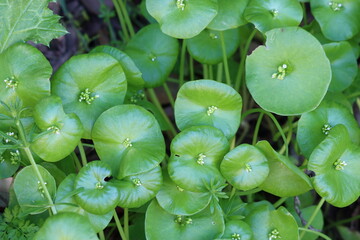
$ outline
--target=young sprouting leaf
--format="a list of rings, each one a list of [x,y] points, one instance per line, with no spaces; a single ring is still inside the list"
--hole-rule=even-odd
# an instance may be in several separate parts
[[[48,131],[47,133],[42,135],[33,142],[31,144],[31,149],[44,160],[50,162],[55,162],[64,158],[73,152],[80,140],[84,130],[80,120],[74,113],[69,114],[65,114],[60,97],[52,96],[44,99],[36,105],[33,113],[35,121],[41,131]]]
[[[320,25],[322,31],[326,38],[334,41],[338,41],[347,40],[351,38],[355,35],[360,31],[360,2],[357,0],[336,1],[322,0],[311,0],[311,11],[316,20]]]
[[[169,176],[166,168],[163,173],[164,182],[159,192],[157,193],[156,198],[159,204],[163,209],[169,213],[176,215],[192,215],[197,213],[201,211],[209,205],[211,198],[211,194],[208,192],[194,192],[183,189],[174,183]]]
[[[92,136],[96,150],[101,160],[105,162],[110,166],[114,177],[121,179],[128,176],[146,172],[155,167],[165,158],[165,142],[159,126],[156,120],[152,114],[141,107],[134,105],[120,105],[112,108],[104,112],[97,120],[93,128]]]
[[[233,220],[225,223],[225,231],[221,238],[218,240],[222,239],[230,240],[252,240],[253,238],[253,234],[252,230],[249,225],[245,222],[240,220]]]
[[[360,175],[358,174],[360,170],[360,149],[357,145],[351,144],[351,142],[347,128],[343,124],[338,124],[332,128],[328,135],[314,150],[309,158],[308,169],[314,171],[315,175],[312,179],[316,192],[328,202],[337,207],[345,207],[356,201],[360,195]]]
[[[233,55],[237,49],[240,43],[240,39],[239,28],[233,29],[221,32],[212,30],[205,29],[198,35],[192,38],[185,40],[189,52],[192,57],[196,60],[202,63],[209,64],[215,64],[219,63],[223,60],[223,56],[221,42],[221,34],[223,34],[225,44],[226,48],[226,54],[228,58]]]
[[[257,29],[263,33],[275,28],[295,26],[299,25],[302,19],[303,15],[303,11],[301,6],[298,0],[251,0],[245,9],[244,16],[247,21],[253,23]]]
[[[28,212],[35,214],[41,213],[45,211],[49,208],[49,204],[48,200],[45,195],[45,192],[40,183],[37,176],[33,166],[28,166],[24,168],[16,175],[14,183],[14,189],[16,196],[17,200],[23,211]],[[39,165],[37,166],[44,181],[51,197],[54,198],[56,191],[56,185],[55,180],[51,174],[43,167]]]
[[[312,185],[308,176],[290,161],[290,159],[276,152],[267,141],[261,141],[256,144],[256,146],[266,157],[268,159],[270,171],[268,176],[265,180],[259,187],[263,190],[277,196],[282,197],[287,197],[299,195],[308,191],[312,189]]]
[[[223,234],[225,226],[224,225],[224,221],[221,210],[219,208],[215,208],[215,210],[212,214],[209,207],[198,213],[190,216],[178,215],[173,215],[163,210],[155,199],[149,206],[146,213],[145,224],[146,239],[150,240],[169,239],[189,239],[204,240],[215,239],[219,237]]]
[[[88,220],[83,216],[76,213],[68,212],[62,212],[64,213],[59,213],[48,218],[40,229],[35,236],[34,239],[39,240],[46,240],[50,239],[54,240],[73,239],[77,239],[98,240],[96,233],[92,228]]]
[[[210,23],[207,27],[208,28],[213,30],[222,31],[230,29],[233,29],[246,24],[247,22],[244,17],[243,14],[245,9],[248,4],[249,0],[235,0],[231,1],[225,0],[218,0],[218,13],[215,17]]]
[[[49,79],[52,73],[52,68],[50,64],[40,51],[31,45],[23,43],[19,43],[13,45],[0,54],[0,101],[9,106],[14,105],[18,98],[24,107],[34,107],[38,101],[43,98],[50,95],[50,83]],[[3,104],[0,104],[0,113],[10,116]]]
[[[222,175],[226,178],[228,182],[236,188],[244,191],[252,189],[262,184],[267,177],[269,173],[269,166],[268,161],[264,155],[260,150],[253,146],[248,144],[243,144],[235,148],[225,155],[220,167]]]
[[[94,161],[89,163],[84,167],[79,172],[75,179],[74,185],[74,189],[83,188],[85,189],[79,193],[75,195],[75,199],[78,204],[85,210],[90,213],[98,215],[102,215],[107,213],[114,209],[117,205],[119,200],[119,191],[113,183],[106,180],[111,174],[111,170],[109,166],[105,163],[101,161]]]
[[[141,29],[129,42],[126,47],[125,51],[132,59],[137,67],[139,68],[143,75],[142,76],[145,82],[145,87],[150,88],[161,86],[165,81],[171,72],[176,62],[179,50],[179,44],[177,40],[162,33],[158,24],[151,24]]]
[[[166,34],[175,38],[180,38],[184,39],[194,37],[206,28],[206,27],[214,18],[217,14],[218,6],[217,0],[198,0],[194,1],[182,0],[147,0],[146,5],[147,9],[152,17],[153,17],[159,22],[162,31]]]
[[[210,190],[207,186],[213,182],[220,185],[225,183],[225,180],[222,176],[219,169],[221,161],[229,149],[229,142],[219,129],[208,126],[196,126],[187,129],[177,135],[173,140],[170,147],[171,155],[168,165],[168,170],[170,178],[181,188],[191,191],[198,192],[207,192]]]
[[[343,124],[347,129],[350,135],[351,140],[354,144],[358,144],[360,141],[360,131],[359,126],[352,113],[344,106],[338,103],[331,101],[324,101],[316,110],[303,114],[300,119],[298,123],[297,138],[298,144],[303,155],[308,158],[317,145],[324,140],[334,126],[338,124]]]
[[[162,185],[162,177],[161,168],[158,166],[147,172],[125,177],[125,178],[121,180],[116,181],[118,180],[112,181],[119,190],[119,199],[118,206],[125,208],[136,208],[140,207],[150,200],[155,197]]]
[[[248,89],[256,102],[265,110],[281,115],[296,115],[313,110],[318,106],[325,95],[331,80],[331,72],[330,63],[321,45],[311,34],[300,28],[296,27],[281,28],[274,29],[266,33],[267,41],[266,46],[260,46],[247,58],[246,65],[246,81]]]
[[[242,106],[242,99],[238,92],[228,85],[211,80],[198,80],[185,83],[179,90],[175,103],[175,116],[176,124],[181,131],[192,126],[206,125],[215,127],[221,130],[228,139],[232,138],[237,131],[240,124],[240,118]]]
[[[0,5],[0,53],[13,44],[19,42],[31,41],[36,43],[40,43],[48,46],[50,41],[54,38],[57,38],[67,33],[64,27],[59,22],[60,16],[54,14],[48,7],[50,0],[13,0],[9,1],[2,1]],[[26,56],[25,52],[22,56]],[[28,55],[29,58],[32,55]],[[33,59],[32,62],[36,62]]]
[[[350,44],[345,41],[341,41],[343,42],[338,42],[330,43],[323,45],[326,54],[331,64],[332,75],[332,79],[329,87],[329,91],[336,92],[340,92],[349,87],[353,81],[357,74],[358,68],[357,64],[357,60],[353,52]]]
[[[55,202],[56,208],[58,212],[74,212],[85,216],[90,223],[95,232],[99,232],[106,228],[113,216],[113,210],[109,211],[109,212],[102,215],[92,214],[86,211],[78,205],[76,201],[74,196],[84,190],[83,188],[77,189],[79,190],[74,190],[74,186],[76,175],[74,174],[70,174],[62,181],[57,190]]]

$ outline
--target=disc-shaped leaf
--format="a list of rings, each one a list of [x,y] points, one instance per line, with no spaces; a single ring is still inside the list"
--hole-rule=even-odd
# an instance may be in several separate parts
[[[254,24],[257,29],[263,33],[275,28],[295,26],[299,25],[302,19],[303,15],[303,11],[301,6],[298,0],[251,0],[245,9],[244,16],[246,20]]]
[[[33,166],[28,166],[24,168],[16,175],[14,183],[14,189],[18,203],[24,212],[40,213],[48,209],[49,202],[45,195],[45,192],[41,185]],[[43,167],[39,165],[37,165],[40,173],[45,183],[51,198],[55,198],[56,188],[56,184],[54,179],[50,173]]]
[[[220,63],[223,59],[223,55],[221,43],[221,33],[223,36],[226,49],[226,54],[228,57],[232,56],[238,47],[240,43],[240,38],[239,29],[232,29],[222,32],[211,30],[206,29],[198,35],[190,39],[185,40],[189,52],[192,57],[196,60],[202,63],[209,64],[215,64]]]
[[[163,171],[164,182],[159,192],[157,193],[156,198],[160,206],[169,213],[176,215],[192,215],[199,212],[205,208],[209,203],[211,199],[211,194],[208,192],[199,193],[201,192],[193,192],[183,189],[175,184],[170,178],[166,170]]]
[[[358,68],[357,64],[357,60],[352,50],[351,46],[348,42],[345,41],[341,42],[324,44],[323,46],[326,54],[331,64],[332,75],[332,79],[329,88],[330,91],[336,92],[340,92],[349,87],[353,81],[357,74]]]
[[[88,221],[85,217],[76,213],[68,212],[63,213],[59,213],[48,218],[40,229],[35,235],[34,239],[41,240],[46,240],[50,239],[55,240],[72,239],[76,239],[99,240],[95,232]]]
[[[207,186],[213,181],[217,183],[225,182],[221,174],[219,169],[221,161],[229,149],[229,142],[219,129],[208,126],[196,126],[187,129],[177,135],[173,140],[170,147],[171,151],[171,156],[169,160],[168,171],[171,178],[178,186],[189,191],[202,192],[208,191]]]
[[[253,238],[253,234],[252,230],[248,224],[246,222],[238,220],[233,220],[225,223],[225,231],[221,239],[229,239],[252,240]]]
[[[174,215],[170,214],[160,207],[156,200],[154,200],[149,206],[146,213],[145,224],[146,239],[150,240],[169,239],[188,239],[205,240],[214,239],[221,236],[225,229],[223,217],[221,212],[217,207],[212,214],[209,207],[200,212],[192,216]]]
[[[118,203],[119,196],[119,192],[116,186],[112,183],[106,181],[106,178],[110,177],[111,171],[107,164],[103,162],[99,161],[94,161],[89,163],[84,167],[80,171],[76,177],[74,185],[75,189],[83,188],[83,190],[76,194],[75,197],[76,202],[85,210],[90,213],[100,215],[105,214],[109,212],[115,208]]]
[[[276,29],[266,32],[267,39],[266,46],[260,46],[247,58],[246,67],[246,82],[249,90],[255,101],[265,110],[282,115],[297,115],[315,109],[319,104],[325,95],[331,80],[331,71],[330,64],[321,45],[311,34],[300,28],[293,27]]]
[[[34,118],[37,125],[41,131],[48,131],[46,134],[40,133],[31,144],[31,149],[44,160],[50,162],[58,161],[64,158],[74,151],[75,148],[79,142],[83,133],[83,127],[78,116],[73,113],[68,115],[64,113],[62,103],[60,97],[52,96],[44,99],[35,106],[34,113]]]
[[[222,31],[239,27],[240,26],[245,25],[247,22],[244,17],[243,14],[249,1],[250,0],[236,0],[232,1],[224,0],[218,0],[218,13],[215,17],[210,23],[207,27],[208,28],[213,30]]]
[[[17,161],[17,154],[16,150],[7,150],[3,152],[0,149],[0,179],[8,178],[12,176],[17,170],[19,167],[20,163],[21,162]],[[0,142],[0,146],[4,146],[1,144]],[[1,137],[0,140],[1,142]]]
[[[150,88],[160,86],[164,83],[171,72],[176,62],[179,49],[179,45],[178,40],[164,34],[161,31],[158,24],[151,24],[141,29],[129,42],[126,47],[125,51],[132,59],[142,73],[142,76],[145,82],[145,87]],[[160,3],[160,5],[164,5],[164,3]]]
[[[136,208],[140,207],[150,200],[155,197],[162,185],[162,177],[161,168],[158,166],[147,172],[125,177],[125,178],[119,181],[114,182],[120,192],[118,206],[125,208]]]
[[[358,199],[360,195],[360,175],[358,174],[360,170],[360,149],[358,146],[351,144],[350,138],[347,130],[344,125],[339,124],[332,128],[328,136],[314,150],[310,157],[308,165],[308,169],[315,172],[315,177],[312,178],[315,190],[321,196],[329,203],[337,207],[346,207]]]
[[[60,97],[63,103],[64,109],[66,113],[74,113],[78,115],[84,127],[84,133],[82,137],[87,139],[91,139],[91,131],[94,123],[101,113],[112,107],[123,103],[125,97],[127,86],[124,72],[120,64],[117,60],[105,53],[93,53],[89,54],[75,56],[62,65],[52,78],[51,87],[52,93]]]
[[[52,73],[52,67],[40,51],[31,45],[23,43],[13,45],[0,54],[0,63],[1,67],[0,74],[0,100],[9,105],[13,104],[18,96],[22,102],[23,107],[32,107],[42,98],[50,95],[50,83],[49,79]],[[0,105],[0,113],[8,115],[1,103]]]
[[[269,173],[269,168],[268,161],[262,152],[255,147],[251,145],[246,144],[242,144],[232,150],[224,156],[224,159],[221,163],[221,168],[220,168],[222,175],[226,178],[228,182],[236,188],[244,191],[252,189],[259,186],[267,177]]]
[[[259,187],[263,190],[277,196],[282,197],[287,197],[299,195],[308,191],[312,189],[312,185],[309,179],[309,177],[291,162],[290,159],[277,153],[271,146],[267,141],[261,141],[256,144],[256,146],[266,157],[268,159],[270,171],[268,176],[263,183]]]
[[[298,124],[297,137],[297,141],[300,148],[301,152],[304,156],[308,158],[316,146],[325,139],[327,135],[331,132],[331,128],[338,124],[343,124],[347,129],[350,135],[350,137],[353,143],[358,144],[360,141],[360,131],[359,126],[352,113],[344,106],[340,104],[336,103],[332,101],[326,101],[321,104],[316,110],[303,114],[299,120]]]
[[[122,67],[124,71],[128,85],[128,89],[130,87],[132,88],[139,89],[143,88],[145,83],[142,77],[142,74],[131,58],[125,53],[122,51],[114,47],[108,46],[99,46],[95,48],[90,52],[100,52],[108,54],[115,58],[117,60],[118,60]]]
[[[228,139],[234,136],[237,131],[240,124],[240,118],[242,106],[242,100],[240,95],[231,87],[225,84],[210,80],[198,80],[185,83],[179,90],[175,103],[175,117],[176,123],[180,130],[183,130],[189,127],[203,125],[213,126],[221,130]]]
[[[340,41],[350,39],[360,31],[360,2],[356,0],[343,0],[339,1],[317,0],[311,0],[311,11],[314,16],[316,20],[320,25],[322,31],[326,38],[335,41]]]
[[[74,212],[85,216],[90,223],[95,232],[99,232],[106,228],[113,216],[113,212],[112,210],[104,215],[100,215],[92,214],[86,211],[78,205],[75,199],[74,195],[81,190],[75,190],[74,186],[76,175],[74,174],[70,174],[62,181],[57,190],[55,202],[57,211],[60,212]]]
[[[165,142],[159,126],[156,120],[152,114],[141,107],[133,105],[120,105],[112,108],[103,113],[98,119],[95,124],[92,134],[93,139],[96,150],[101,160],[107,163],[111,168],[114,177],[121,179],[127,176],[133,175],[145,172],[157,166],[163,159],[165,155]]]
[[[147,9],[152,17],[154,17],[159,23],[163,32],[175,38],[190,38],[195,36],[205,29],[206,27],[213,19],[217,15],[218,5],[217,0],[199,0],[195,1],[183,0],[147,0],[146,5]]]

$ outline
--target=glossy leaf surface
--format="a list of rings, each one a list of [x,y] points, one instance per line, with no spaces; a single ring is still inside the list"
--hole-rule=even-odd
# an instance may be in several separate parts
[[[252,230],[248,224],[246,222],[238,220],[233,220],[225,223],[225,231],[221,239],[235,239],[248,240],[252,240],[253,238],[253,234]]]

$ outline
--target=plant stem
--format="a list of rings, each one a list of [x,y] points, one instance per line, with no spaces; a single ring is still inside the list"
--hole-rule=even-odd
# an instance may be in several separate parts
[[[174,108],[174,99],[170,90],[166,82],[164,82],[163,86],[167,96],[172,107]]]
[[[44,191],[45,196],[47,199],[49,203],[51,210],[53,214],[57,214],[57,211],[55,207],[52,199],[49,192],[44,180],[34,159],[31,151],[29,147],[30,145],[26,138],[26,137],[23,126],[19,118],[18,116],[15,121],[19,134],[24,146],[23,148],[33,168],[42,188]]]
[[[175,128],[170,120],[164,111],[155,93],[154,89],[151,88],[147,89],[149,96],[151,100],[155,105],[158,109],[161,114],[167,123],[168,124],[171,138],[175,137],[177,133],[177,132]]]
[[[129,34],[126,26],[124,17],[122,13],[119,5],[117,1],[118,0],[114,0],[112,1],[115,7],[116,12],[122,29],[124,34],[124,38],[125,42],[128,42],[130,38],[130,36]]]
[[[306,231],[307,232],[312,233],[321,237],[324,239],[328,240],[332,240],[331,238],[324,234],[323,233],[308,229],[299,227],[298,229],[304,233],[304,235]]]
[[[82,163],[83,166],[86,166],[87,164],[87,160],[83,145],[81,141],[81,139],[78,144],[78,148],[79,150]]]
[[[131,239],[129,237],[129,215],[128,208],[124,208],[124,224],[125,234],[127,239]]]
[[[209,78],[213,80],[214,80],[213,72],[213,68],[212,65],[208,65],[209,71]]]
[[[207,64],[202,64],[203,68],[203,77],[204,79],[208,79],[209,78],[208,74],[209,76],[208,71]]]
[[[180,62],[179,71],[179,83],[181,87],[184,83],[184,67],[185,63],[186,47],[186,42],[187,41],[183,40],[181,50]]]
[[[246,191],[240,192],[235,195],[240,196],[245,196],[247,195],[256,193],[261,191],[261,189],[259,188],[254,188],[254,189]]]
[[[79,159],[75,153],[76,152],[73,152],[71,153],[74,160],[75,165],[78,171],[81,169],[81,164],[79,160]]]
[[[114,208],[114,217],[116,224],[117,227],[119,232],[122,239],[123,240],[128,240],[123,229],[117,214],[116,210]]]
[[[257,120],[254,132],[252,141],[252,145],[255,145],[257,141],[259,129],[264,115],[264,113],[260,113],[260,114]]]
[[[223,67],[223,64],[221,63],[219,63],[217,69],[217,75],[216,79],[218,82],[222,82]]]
[[[105,240],[105,236],[103,231],[101,231],[100,230],[99,235],[100,240]]]
[[[334,222],[330,224],[326,227],[323,229],[330,229],[337,226],[345,224],[350,222],[355,221],[359,219],[360,219],[360,215],[358,215],[347,219],[339,220],[341,221]]]
[[[358,92],[355,92],[347,96],[348,99],[355,98],[355,97],[359,97],[360,95],[360,91],[356,91]]]
[[[274,208],[277,208],[281,206],[288,198],[289,197],[283,197],[281,198],[273,204]]]
[[[119,4],[120,8],[122,11],[123,15],[125,19],[125,22],[129,30],[130,36],[131,37],[133,37],[135,34],[134,27],[133,29],[132,23],[129,17],[128,13],[126,9],[126,4],[121,0],[117,0]]]
[[[311,224],[315,218],[317,214],[320,210],[325,201],[325,198],[322,198],[318,204],[316,208],[312,214],[304,228],[307,229],[308,229]],[[302,239],[305,233],[305,231],[303,231],[300,235],[300,239]]]
[[[231,199],[235,196],[236,190],[235,186],[234,188],[233,186],[232,188],[229,199]]]
[[[189,67],[190,75],[190,79],[192,82],[195,78],[194,71],[194,62],[193,58],[189,55]]]
[[[93,144],[83,143],[82,143],[84,147],[93,148],[95,148]]]
[[[226,82],[230,87],[231,85],[231,80],[229,68],[227,59],[226,48],[223,33],[224,32],[220,31],[220,36],[222,51],[224,67],[225,71]]]

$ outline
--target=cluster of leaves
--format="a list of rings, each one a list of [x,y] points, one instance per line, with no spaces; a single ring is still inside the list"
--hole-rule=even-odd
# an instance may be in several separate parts
[[[0,228],[21,230],[4,230],[4,234],[32,235],[38,228],[27,220],[19,220],[18,215],[41,215],[45,220],[34,239],[99,239],[106,239],[103,232],[113,217],[122,239],[191,239],[198,240],[221,239],[244,240],[303,239],[330,238],[312,229],[323,229],[323,217],[320,208],[325,201],[336,207],[347,207],[360,197],[360,146],[360,130],[351,106],[358,93],[359,76],[357,62],[360,46],[360,3],[355,0],[337,2],[313,0],[309,3],[315,20],[308,24],[305,4],[295,0],[236,0],[145,0],[147,17],[152,23],[134,32],[122,0],[114,1],[126,38],[126,46],[122,50],[108,46],[98,46],[89,53],[73,56],[53,74],[50,64],[39,50],[24,42],[29,41],[45,44],[66,32],[47,7],[48,0],[0,0],[0,107],[0,178],[14,177],[10,201],[14,211],[6,210]],[[153,88],[163,86],[169,94],[166,82],[178,65],[180,87],[175,101],[168,95],[173,107],[178,133],[159,102]],[[268,140],[258,141],[258,135],[264,116],[270,118],[284,143],[278,153]],[[241,123],[249,114],[259,113],[251,145],[243,142],[239,129]],[[262,191],[281,198],[278,202],[252,201],[253,194]],[[312,189],[322,197],[318,205],[292,203],[308,197]],[[203,79],[195,80],[194,60],[204,65]],[[247,56],[249,45],[255,36],[264,43]],[[99,160],[88,162],[84,147],[94,149]],[[190,55],[188,81],[184,81],[186,51]],[[118,206],[124,209],[123,226],[115,210]],[[287,123],[282,127],[273,113],[287,118]],[[292,157],[305,157],[297,166]],[[238,63],[238,72],[233,74],[230,67]],[[240,62],[234,55],[239,49],[241,55]],[[78,147],[80,160],[74,151]],[[339,22],[347,24],[339,29]],[[245,203],[241,196],[249,196]],[[167,143],[170,147],[168,156],[166,150]],[[129,216],[134,219],[129,227]],[[166,140],[161,131],[168,133]],[[253,108],[255,102],[261,108]],[[305,174],[305,169],[314,176]],[[304,27],[297,27],[303,21]]]

